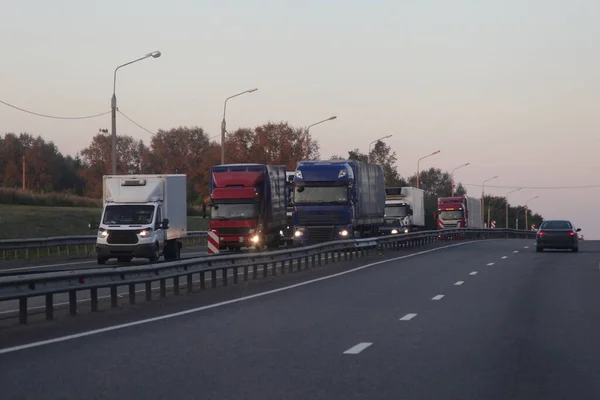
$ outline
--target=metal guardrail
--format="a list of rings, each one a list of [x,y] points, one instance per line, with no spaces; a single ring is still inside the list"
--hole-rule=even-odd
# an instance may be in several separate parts
[[[253,280],[257,279],[262,268],[262,277],[274,276],[288,272],[299,271],[328,264],[336,261],[347,260],[368,255],[374,250],[378,251],[420,246],[447,240],[464,240],[502,238],[535,238],[535,232],[510,229],[479,229],[461,228],[419,232],[402,235],[397,235],[351,240],[341,240],[314,245],[271,252],[215,256],[140,266],[51,272],[0,278],[0,301],[19,300],[19,322],[26,325],[28,318],[28,299],[32,297],[45,296],[45,312],[47,320],[54,319],[54,294],[68,293],[70,315],[77,315],[77,291],[90,290],[91,310],[98,311],[98,289],[110,288],[110,299],[112,309],[118,307],[118,287],[128,286],[129,303],[134,304],[136,300],[136,284],[145,284],[145,301],[152,301],[152,283],[159,281],[160,298],[166,297],[166,279],[173,279],[173,290],[176,295],[180,292],[180,278],[186,278],[186,288],[188,293],[193,292],[193,274],[199,274],[200,289],[206,289],[207,274],[210,278],[212,288],[216,288],[219,274],[223,286],[228,286],[230,278],[236,285],[242,272],[244,281],[248,281],[250,273]]]
[[[77,252],[79,246],[84,246],[84,252],[87,253],[87,246],[96,244],[97,235],[86,235],[84,236],[69,236],[41,238],[0,240],[0,260],[7,259],[7,256],[13,251],[15,255],[19,252],[25,252],[25,258],[28,258],[30,251],[37,249],[37,257],[39,258],[42,254],[41,249],[47,249],[48,255],[50,255],[50,249],[55,248],[60,256],[62,250],[65,255],[70,255],[70,247],[76,247]],[[189,231],[187,235],[184,239],[192,239],[206,238],[207,234],[206,231]]]

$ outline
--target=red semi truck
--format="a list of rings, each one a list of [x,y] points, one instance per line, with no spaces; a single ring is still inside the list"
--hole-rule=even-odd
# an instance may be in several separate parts
[[[483,222],[481,210],[481,200],[466,196],[450,197],[438,198],[438,204],[435,216],[437,229],[454,228],[483,228]]]
[[[268,248],[278,248],[281,241],[281,232],[286,228],[286,172],[284,166],[275,166],[259,164],[231,164],[214,166],[211,169],[209,184],[211,215],[209,229],[217,232],[219,239],[219,249],[239,250],[243,247]]]

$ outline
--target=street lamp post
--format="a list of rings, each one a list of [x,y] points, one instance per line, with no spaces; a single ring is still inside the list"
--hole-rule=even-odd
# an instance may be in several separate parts
[[[373,141],[369,143],[368,158],[369,162],[371,159],[371,147],[373,144],[391,137],[394,136],[390,134],[390,135],[385,136]]]
[[[508,195],[517,191],[523,190],[521,189],[523,188],[518,188],[509,192],[508,192],[505,198],[505,213],[506,223],[505,227],[508,228],[509,228],[509,210]]]
[[[498,176],[495,176],[493,177],[483,181],[482,186],[482,192],[481,205],[482,211],[481,209],[482,215],[482,220],[484,220],[484,226],[485,224],[485,208],[484,191],[485,183],[487,182],[498,178]]]
[[[454,168],[451,172],[451,196],[454,197],[454,192],[455,194],[454,187],[455,189],[454,180],[454,171],[456,170],[467,166],[471,164],[470,163],[466,163]]]
[[[112,174],[116,176],[117,170],[117,164],[116,149],[117,145],[116,124],[117,98],[116,100],[116,78],[118,70],[123,67],[145,59],[150,57],[157,58],[161,56],[161,51],[155,51],[145,55],[145,56],[137,59],[118,66],[114,71],[113,88],[113,92],[111,100],[111,144],[111,154]]]
[[[241,95],[254,92],[259,89],[255,88],[254,89],[250,89],[236,94],[229,97],[225,99],[224,104],[224,108],[223,117],[221,125],[221,165],[225,164],[225,144],[226,122],[226,108],[228,100]]]
[[[417,188],[420,188],[420,176],[419,178],[420,170],[420,161],[424,159],[440,153],[440,150],[437,150],[437,151],[422,157],[417,160],[417,165],[416,184]]]
[[[307,156],[307,160],[310,156],[310,147],[309,132],[310,128],[316,125],[329,121],[333,120],[337,118],[337,116],[332,116],[328,118],[320,121],[319,121],[308,126],[306,130],[306,138]]]
[[[539,196],[535,196],[527,200],[525,204],[525,225],[524,229],[527,230],[528,228],[528,205],[529,201],[539,198]]]

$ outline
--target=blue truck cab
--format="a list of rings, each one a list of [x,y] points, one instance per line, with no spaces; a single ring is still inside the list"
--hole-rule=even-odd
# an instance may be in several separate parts
[[[383,169],[380,165],[354,160],[338,160],[334,161],[302,161],[298,163],[293,182],[293,207],[294,245],[308,245],[334,240],[377,236],[379,228],[384,223],[385,205],[385,190]]]

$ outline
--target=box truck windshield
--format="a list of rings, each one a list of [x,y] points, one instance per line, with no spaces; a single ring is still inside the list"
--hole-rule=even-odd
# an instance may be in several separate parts
[[[108,225],[143,225],[152,223],[155,209],[155,205],[137,205],[107,205],[104,213],[103,224]]]
[[[348,203],[347,188],[343,186],[329,186],[325,187],[319,186],[300,186],[295,188],[294,195],[294,204],[313,204],[336,203]]]
[[[402,218],[407,216],[408,214],[408,208],[406,205],[390,206],[389,205],[385,207],[385,217]]]
[[[258,204],[254,203],[238,203],[234,204],[224,203],[217,203],[212,207],[211,218],[215,220],[234,220],[238,219],[244,220],[257,218],[258,214]]]
[[[444,211],[440,211],[439,215],[441,219],[448,220],[459,220],[463,218],[463,211],[461,210],[446,210]]]

